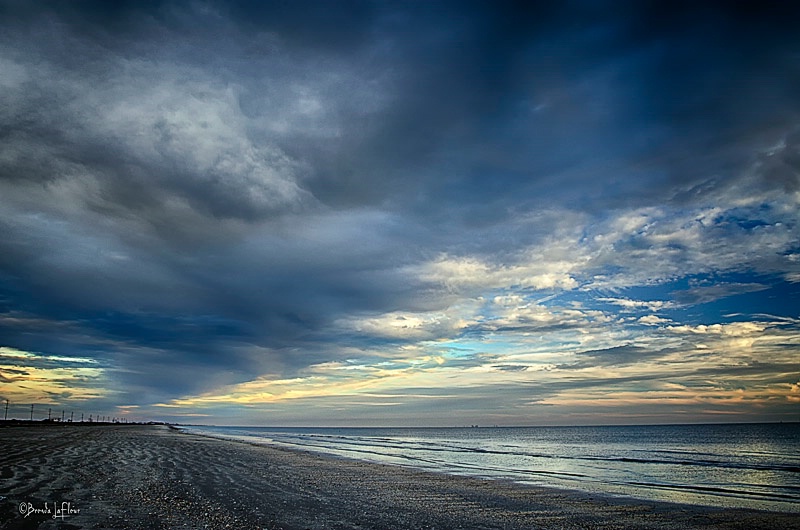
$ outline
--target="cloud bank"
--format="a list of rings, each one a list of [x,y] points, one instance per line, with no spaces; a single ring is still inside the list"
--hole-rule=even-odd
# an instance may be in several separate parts
[[[30,403],[54,404],[119,416],[245,424],[522,424],[796,419],[797,385],[800,168],[800,45],[795,37],[796,9],[786,3],[743,5],[649,3],[496,5],[486,2],[415,4],[376,2],[155,2],[127,4],[2,1],[0,11],[0,392],[24,416]]]

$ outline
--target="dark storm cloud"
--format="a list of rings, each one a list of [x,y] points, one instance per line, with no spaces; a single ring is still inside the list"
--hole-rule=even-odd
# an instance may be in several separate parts
[[[60,53],[49,78],[87,77],[102,90],[109,79],[130,83],[127,88],[137,92],[136,77],[176,77],[176,94],[199,104],[178,107],[187,112],[210,106],[209,118],[227,117],[246,123],[244,138],[219,135],[214,139],[240,141],[218,157],[245,159],[248,166],[226,175],[224,164],[201,161],[186,144],[204,132],[166,117],[143,123],[155,144],[145,154],[126,138],[98,138],[105,131],[91,131],[82,107],[66,104],[84,87],[60,83],[25,98],[42,111],[39,115],[17,104],[9,106],[32,121],[26,130],[12,129],[40,142],[49,134],[56,136],[31,154],[31,165],[70,162],[99,171],[104,200],[94,208],[137,209],[154,223],[171,224],[175,207],[164,199],[176,195],[204,215],[251,219],[320,201],[333,205],[379,204],[387,200],[420,202],[418,211],[456,212],[440,207],[481,197],[495,213],[499,202],[523,192],[588,196],[594,181],[581,166],[600,157],[626,183],[618,189],[621,201],[634,192],[660,201],[665,193],[751,155],[743,147],[760,123],[767,134],[790,120],[792,49],[779,50],[774,41],[790,29],[779,7],[748,13],[748,20],[729,9],[634,4],[627,10],[557,8],[547,4],[495,8],[483,3],[412,7],[365,3],[333,8],[324,3],[215,5],[172,3],[106,8],[80,3],[63,13],[54,6],[26,29],[42,33],[40,59]],[[305,83],[326,96],[330,115],[314,122],[330,125],[335,134],[304,128],[300,119],[278,133],[267,130],[286,89]],[[65,167],[26,168],[25,176],[51,179]],[[264,53],[242,54],[259,38],[273,43]],[[121,60],[153,62],[150,68],[120,67]],[[224,85],[238,86],[230,101],[220,101]],[[266,166],[274,173],[266,182],[256,174]],[[336,31],[335,21],[347,17],[347,31]],[[156,110],[134,100],[134,111]],[[141,127],[111,131],[141,135]],[[649,171],[653,165],[670,168],[667,173]],[[123,89],[107,97],[127,99]],[[630,130],[652,132],[631,137]],[[636,168],[622,165],[641,159]]]
[[[746,18],[733,11],[707,5],[696,9],[666,4],[641,3],[617,10],[601,9],[594,13],[555,10],[556,14],[539,13],[538,6],[519,16],[507,32],[489,30],[502,17],[489,17],[465,44],[456,38],[442,46],[463,49],[462,61],[438,60],[427,81],[441,80],[446,89],[427,91],[427,102],[453,109],[451,114],[428,112],[438,139],[470,148],[456,151],[457,159],[446,160],[459,173],[459,179],[434,182],[459,200],[473,201],[476,191],[486,200],[523,196],[585,201],[581,205],[591,209],[593,194],[603,194],[602,207],[628,204],[632,199],[657,204],[696,182],[717,174],[719,187],[725,187],[742,163],[752,158],[752,147],[772,141],[793,122],[798,112],[793,97],[798,85],[795,45],[786,42],[793,17],[777,5],[754,10]],[[517,202],[517,207],[537,207],[534,203]],[[438,155],[447,156],[444,145]]]
[[[797,192],[800,187],[800,131],[794,131],[785,137],[784,141],[775,149],[771,150],[760,157],[758,163],[758,168],[761,174],[764,185],[782,188],[786,193]]]
[[[0,5],[0,324],[6,346],[65,355],[89,354],[117,368],[114,377],[132,394],[163,400],[271,373],[290,376],[308,365],[338,358],[345,338],[362,346],[370,341],[341,332],[336,323],[353,315],[444,308],[456,295],[417,279],[407,268],[447,252],[506,256],[543,238],[551,226],[512,225],[516,216],[556,205],[582,209],[601,219],[616,208],[674,203],[682,207],[724,196],[730,190],[797,189],[797,133],[785,132],[796,121],[799,74],[795,10],[783,3],[749,7],[640,2],[596,6],[584,3],[184,2],[5,2]],[[552,332],[579,327],[583,322],[526,320],[524,316],[476,330]],[[624,347],[585,355],[585,363],[630,363],[646,352]],[[699,301],[727,293],[719,286],[686,294]],[[735,168],[754,166],[747,176]],[[501,370],[524,369],[510,363]]]

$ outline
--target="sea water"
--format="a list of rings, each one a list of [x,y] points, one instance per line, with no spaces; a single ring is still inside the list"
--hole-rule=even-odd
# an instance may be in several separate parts
[[[729,507],[739,507],[800,513],[800,423],[786,424],[746,424],[493,428],[286,428],[264,427],[182,427],[190,432],[257,443],[268,444],[385,464],[399,465],[437,472],[493,479],[513,480],[521,483],[654,500]]]

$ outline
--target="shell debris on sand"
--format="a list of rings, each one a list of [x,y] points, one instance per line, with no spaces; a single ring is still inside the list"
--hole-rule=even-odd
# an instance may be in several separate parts
[[[110,528],[131,529],[170,528],[293,529],[472,528],[537,529],[636,528],[773,529],[799,527],[796,514],[718,509],[616,498],[433,473],[234,442],[181,433],[164,426],[29,426],[0,428],[0,530],[24,528],[55,528],[56,522],[42,517],[24,520],[18,510],[19,503],[69,502],[81,511],[59,522],[61,528]]]

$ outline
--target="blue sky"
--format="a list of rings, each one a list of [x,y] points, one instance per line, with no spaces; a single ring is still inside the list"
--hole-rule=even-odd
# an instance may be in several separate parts
[[[0,396],[10,401],[10,417],[28,417],[30,405],[113,417],[238,425],[516,425],[751,421],[797,421],[800,416],[800,40],[796,36],[798,12],[789,2],[570,2],[23,2],[3,0],[0,7]]]

